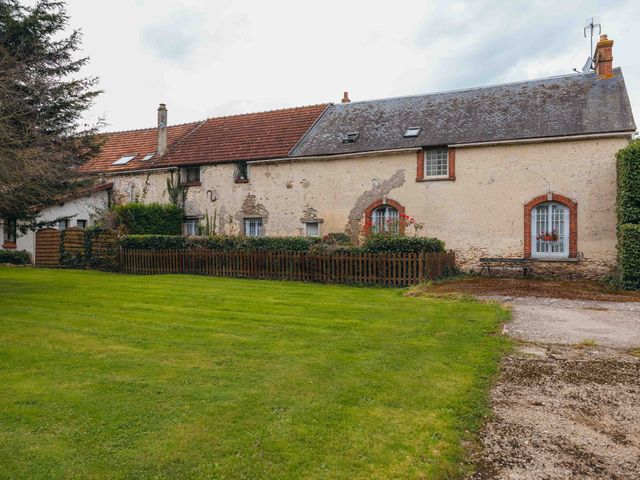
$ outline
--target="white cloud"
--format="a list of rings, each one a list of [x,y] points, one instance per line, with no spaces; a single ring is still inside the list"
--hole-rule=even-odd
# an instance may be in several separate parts
[[[635,46],[640,44],[640,33],[635,24],[640,15],[640,2],[625,1],[453,2],[443,0],[390,2],[350,1],[297,2],[280,0],[211,2],[202,0],[149,0],[100,2],[96,0],[72,0],[67,3],[72,25],[83,29],[85,53],[92,58],[86,73],[100,76],[104,93],[98,100],[90,118],[105,115],[112,129],[154,126],[157,103],[168,103],[171,123],[191,121],[211,116],[340,100],[343,90],[348,90],[352,99],[367,99],[467,87],[568,73],[574,67],[581,68],[590,46],[581,33],[586,16],[600,15],[604,31],[615,40],[614,64],[622,66],[636,112],[640,106],[640,67]]]

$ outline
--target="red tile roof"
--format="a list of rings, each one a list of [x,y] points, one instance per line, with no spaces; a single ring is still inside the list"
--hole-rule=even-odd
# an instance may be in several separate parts
[[[197,165],[247,160],[269,159],[286,157],[292,149],[326,109],[328,104],[309,106],[213,118],[200,122],[169,127],[167,152],[163,156],[146,161],[140,160],[148,153],[155,152],[157,141],[157,128],[105,134],[106,140],[100,155],[81,166],[81,172],[113,172],[187,165]],[[138,153],[138,156],[125,165],[112,165],[123,155]]]
[[[100,172],[114,172],[150,168],[155,158],[146,161],[142,160],[145,155],[156,152],[158,134],[157,128],[146,128],[148,129],[133,130],[101,134],[100,139],[103,143],[100,153],[80,167],[80,171],[89,173]],[[194,123],[182,124],[168,127],[167,136],[167,143],[168,149],[182,139],[190,132],[203,122],[192,122]],[[125,165],[113,165],[113,163],[125,155],[134,155],[138,155]]]

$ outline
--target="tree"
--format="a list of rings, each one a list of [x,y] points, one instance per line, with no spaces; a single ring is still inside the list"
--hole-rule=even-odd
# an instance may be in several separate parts
[[[23,6],[16,0],[0,0],[0,218],[31,220],[37,216],[37,207],[47,205],[81,185],[86,179],[81,180],[76,168],[99,150],[99,145],[95,135],[99,125],[82,124],[82,117],[100,91],[96,89],[97,78],[79,76],[80,69],[89,61],[87,57],[75,58],[80,46],[81,38],[78,29],[67,33],[68,18],[64,2],[40,0],[32,7]]]

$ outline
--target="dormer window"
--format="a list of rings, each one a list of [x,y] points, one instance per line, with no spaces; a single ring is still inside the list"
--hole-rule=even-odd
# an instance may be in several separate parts
[[[359,136],[359,132],[353,132],[349,133],[346,133],[348,134],[342,136],[342,143],[355,143]]]
[[[404,138],[413,138],[417,137],[420,133],[421,129],[421,127],[410,127],[408,128],[407,128],[404,134]]]
[[[114,162],[113,163],[112,165],[124,165],[128,163],[132,160],[138,155],[136,154],[126,154],[128,155],[124,155]]]

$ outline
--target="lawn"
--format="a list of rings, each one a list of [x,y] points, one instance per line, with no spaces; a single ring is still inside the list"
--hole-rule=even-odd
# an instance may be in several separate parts
[[[441,299],[409,297],[401,290],[188,276],[128,276],[97,272],[0,267],[0,478],[167,478],[256,479],[455,478],[465,469],[463,443],[480,424],[487,411],[487,391],[507,341],[495,333],[507,313],[496,305]]]

